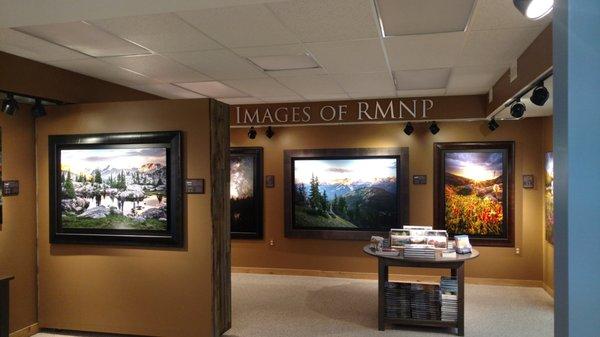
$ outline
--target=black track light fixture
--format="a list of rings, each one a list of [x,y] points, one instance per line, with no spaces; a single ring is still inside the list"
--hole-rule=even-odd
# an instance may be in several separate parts
[[[513,0],[514,6],[526,17],[531,20],[538,20],[542,18],[551,12],[554,4],[554,0]]]
[[[404,128],[403,130],[406,135],[410,135],[414,132],[414,128],[411,123],[412,122],[408,122]]]
[[[530,99],[532,103],[539,106],[543,106],[549,98],[550,95],[548,89],[544,86],[543,82],[540,82],[533,90]]]
[[[270,125],[265,132],[265,134],[269,139],[273,137],[275,133]]]
[[[10,115],[14,115],[14,114],[19,108],[18,102],[14,99],[14,95],[12,94],[7,94],[7,96],[2,102],[1,110],[7,114]]]
[[[526,108],[525,104],[521,102],[519,97],[512,105],[510,111],[511,116],[518,119],[523,117],[524,114],[526,110]]]
[[[488,123],[488,128],[492,131],[496,130],[496,129],[501,126],[498,123],[495,119],[496,118],[492,118]]]
[[[434,121],[430,124],[429,128],[430,132],[434,135],[438,133],[440,130],[440,129],[435,121]]]
[[[254,127],[251,127],[249,131],[248,132],[248,138],[251,139],[255,139],[257,134],[257,132]]]
[[[45,116],[46,114],[45,108],[41,102],[41,100],[40,99],[36,99],[34,104],[31,109],[31,112],[34,118]]]

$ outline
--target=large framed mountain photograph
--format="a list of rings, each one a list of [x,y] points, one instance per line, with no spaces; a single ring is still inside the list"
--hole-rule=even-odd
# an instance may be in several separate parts
[[[263,149],[259,147],[232,147],[230,150],[230,189],[231,239],[263,239],[263,206],[262,171]]]
[[[49,136],[50,218],[50,243],[81,243],[126,245],[183,246],[181,132],[166,132]]]
[[[514,172],[513,168],[514,148],[514,141],[502,142],[456,143],[435,143],[434,172],[434,228],[447,230],[450,236],[462,234],[469,235],[471,242],[476,245],[497,246],[514,246]]]
[[[285,205],[285,237],[359,240],[368,239],[372,235],[386,235],[391,228],[400,228],[408,222],[408,148],[360,148],[356,149],[335,149],[289,150],[284,151]]]

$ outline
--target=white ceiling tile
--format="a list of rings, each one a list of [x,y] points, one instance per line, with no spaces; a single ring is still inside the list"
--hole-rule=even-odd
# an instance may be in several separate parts
[[[479,88],[479,92],[487,92],[495,83],[498,79],[508,68],[503,66],[491,65],[485,66],[461,67],[453,67],[447,89],[450,91],[457,89],[468,89]]]
[[[220,82],[216,81],[208,81],[204,82],[180,83],[174,84],[176,85],[208,97],[219,98],[249,97],[249,95],[238,90],[228,86]]]
[[[387,67],[383,50],[380,43],[379,39],[365,39],[365,40],[319,43],[311,43],[306,45],[308,50],[313,54],[319,64],[320,64],[330,73],[345,73],[368,72],[386,71]]]
[[[123,17],[92,21],[93,24],[120,37],[130,40],[156,52],[172,52],[195,51],[218,49],[222,48],[220,45],[172,13],[159,14],[143,16]]]
[[[427,68],[450,67],[456,63],[464,44],[466,33],[462,32],[416,35],[384,38],[384,42],[392,70],[409,69],[422,69]]]
[[[438,68],[436,69],[408,70],[400,71],[395,71],[394,74],[396,82],[396,87],[398,91],[407,90],[418,90],[441,89],[445,89],[448,83],[450,72],[450,68]]]
[[[380,92],[388,94],[395,92],[395,89],[392,77],[388,72],[378,72],[374,73],[366,73],[344,74],[340,74],[332,75],[340,86],[348,93],[376,93]]]
[[[53,24],[19,27],[13,28],[19,31],[42,39],[83,53],[87,55],[95,57],[128,55],[141,54],[146,54],[150,52],[143,48],[114,35],[104,31],[97,27],[82,21],[74,22]]]
[[[394,36],[418,34],[430,34],[435,33],[465,31],[466,27],[474,7],[475,0],[376,0],[378,11],[384,28],[385,36]]]
[[[239,55],[246,57],[267,56],[290,55],[296,55],[305,54],[309,52],[304,48],[302,44],[297,43],[295,44],[288,44],[271,46],[259,47],[255,47],[233,48],[232,50]]]
[[[231,105],[252,104],[259,104],[264,103],[264,101],[258,98],[248,97],[242,97],[240,98],[219,98],[218,100],[224,103]]]
[[[467,88],[469,87],[464,87],[462,88],[448,88],[446,91],[446,95],[449,96],[455,96],[472,95],[487,94],[489,90],[487,89],[483,89],[480,87],[475,87]]]
[[[0,50],[12,54],[37,61],[42,62],[62,60],[70,60],[87,58],[87,56],[78,52],[54,44],[37,38],[8,28],[0,29]]]
[[[430,90],[401,90],[397,91],[397,96],[402,98],[403,97],[426,97],[441,96],[445,95],[446,90],[444,89],[432,89]]]
[[[469,30],[484,30],[510,28],[532,27],[541,26],[546,26],[552,22],[552,13],[539,20],[535,21],[528,19],[517,10],[512,1],[486,0],[478,0],[473,17],[469,26]]]
[[[396,97],[396,93],[395,91],[389,92],[375,92],[370,91],[366,92],[350,92],[348,95],[353,99],[367,99],[386,98],[392,98]]]
[[[157,84],[153,84],[136,86],[132,86],[132,88],[149,93],[162,97],[170,99],[186,99],[201,98],[206,97],[199,94],[168,83],[159,83]]]
[[[148,84],[156,83],[156,81],[143,75],[132,72],[93,58],[88,58],[86,59],[48,62],[48,64],[89,76],[128,86]]]
[[[272,78],[260,78],[258,79],[225,80],[223,83],[237,89],[256,97],[267,97],[290,96],[296,95],[296,93],[284,86]]]
[[[373,38],[378,36],[377,25],[374,18],[371,0],[301,0],[295,1],[276,2],[267,5],[280,19],[284,24],[304,42],[311,42]]]
[[[506,29],[478,31],[472,31],[468,33],[464,49],[461,53],[456,65],[461,66],[490,65],[488,64],[505,65],[509,65],[518,58],[540,33],[543,27],[536,27],[534,28],[528,28]]]
[[[345,100],[350,99],[350,96],[344,93],[345,94],[316,94],[304,95],[305,98],[310,101],[328,101],[341,100]]]
[[[292,77],[284,77],[278,78],[278,81],[303,96],[311,95],[330,94],[340,94],[344,93],[343,89],[339,86],[335,80],[328,75],[313,75],[315,76]]]
[[[185,20],[224,45],[231,48],[239,47],[262,46],[297,43],[298,39],[282,25],[269,9],[262,5],[250,5],[248,6],[236,6],[195,11],[179,12],[178,15]]]
[[[103,58],[102,60],[120,67],[128,69],[139,73],[162,82],[197,82],[210,80],[210,78],[188,67],[157,54],[152,55],[128,56]]]
[[[281,97],[268,97],[262,98],[263,101],[269,103],[283,103],[300,102],[307,101],[304,98],[296,95],[297,96]]]
[[[317,75],[324,75],[328,73],[324,68],[318,67],[320,68],[305,69],[287,70],[271,71],[267,72],[269,76],[276,78],[285,77],[299,77]]]
[[[227,50],[217,50],[183,53],[168,53],[164,55],[193,68],[210,77],[218,80],[233,79],[242,79],[268,77],[265,73],[252,64],[247,60],[242,58]]]

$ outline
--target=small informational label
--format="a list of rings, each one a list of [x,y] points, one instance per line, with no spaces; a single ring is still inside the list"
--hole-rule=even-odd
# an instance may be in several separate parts
[[[2,184],[2,195],[5,196],[15,196],[19,194],[19,181],[13,180],[9,181],[3,181]]]
[[[189,194],[204,194],[205,192],[205,180],[203,179],[187,179],[185,184],[186,188],[186,193]]]
[[[523,175],[523,188],[528,189],[533,189],[535,185],[535,182],[534,175]]]
[[[427,184],[427,175],[413,175],[413,184],[416,185],[423,185]]]
[[[273,175],[267,175],[265,179],[265,186],[268,188],[274,188],[275,186],[275,176]]]

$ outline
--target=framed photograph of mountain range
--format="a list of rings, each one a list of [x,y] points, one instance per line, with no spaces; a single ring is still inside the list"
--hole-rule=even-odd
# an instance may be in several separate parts
[[[468,235],[472,243],[476,245],[499,246],[514,246],[514,173],[513,169],[514,147],[514,142],[483,142],[479,143],[434,143],[434,228],[447,230],[450,236],[459,235]]]
[[[284,150],[285,208],[285,237],[359,240],[368,239],[373,235],[387,235],[391,228],[400,228],[408,222],[408,148],[361,148],[351,149]]]
[[[183,246],[181,132],[167,132],[73,135],[49,136],[50,224],[50,243],[81,243],[122,245]]]
[[[258,147],[232,147],[230,150],[230,198],[231,220],[231,239],[263,239],[263,216],[262,169],[263,149]]]

